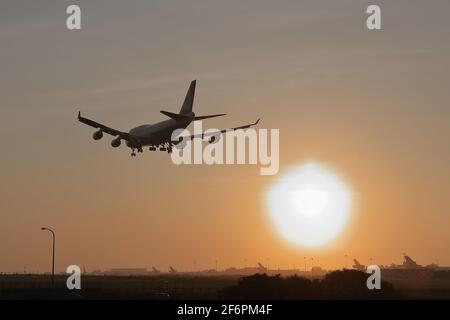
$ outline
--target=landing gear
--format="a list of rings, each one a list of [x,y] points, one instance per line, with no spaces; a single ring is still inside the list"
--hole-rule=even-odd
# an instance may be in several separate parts
[[[168,153],[172,153],[172,145],[169,143],[165,143],[167,144],[161,145],[160,144],[159,151],[163,151],[163,152],[167,151]]]
[[[135,150],[137,149],[138,154],[139,153],[142,153],[143,151],[142,147],[138,147],[138,148],[134,148],[130,149],[132,150],[131,156],[134,157],[136,156],[136,154]]]
[[[149,151],[155,151],[159,149],[159,151],[168,152],[169,154],[172,153],[173,149],[173,148],[172,144],[168,143],[167,143],[157,146],[153,145],[149,147]],[[143,153],[143,148],[141,147],[134,147],[136,148],[131,148],[132,152],[130,156],[135,157],[137,153]]]

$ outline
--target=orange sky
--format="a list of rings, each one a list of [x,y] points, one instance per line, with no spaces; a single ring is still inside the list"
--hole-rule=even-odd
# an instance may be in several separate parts
[[[169,264],[181,270],[213,267],[217,258],[219,268],[260,262],[281,268],[303,267],[303,256],[314,257],[315,263],[327,268],[343,266],[345,253],[365,263],[401,263],[403,251],[411,255],[420,264],[429,264],[439,257],[440,263],[450,265],[450,215],[449,122],[450,46],[447,40],[449,1],[435,1],[432,6],[420,1],[381,2],[383,31],[371,32],[365,28],[365,2],[355,1],[259,1],[215,3],[200,1],[151,4],[147,1],[81,1],[84,28],[76,33],[65,30],[65,3],[8,1],[0,13],[0,131],[3,136],[0,195],[0,272],[49,270],[50,236],[40,230],[41,226],[53,227],[57,233],[57,270],[62,271],[70,264],[85,266],[88,270],[121,267],[157,267],[165,271]],[[308,250],[288,245],[269,226],[265,204],[266,191],[279,176],[260,176],[258,166],[174,166],[167,154],[147,153],[132,160],[125,146],[113,151],[107,137],[97,143],[91,139],[92,130],[76,121],[77,111],[123,131],[136,125],[163,120],[158,110],[178,111],[190,80],[199,79],[194,110],[199,114],[229,113],[227,117],[208,121],[211,128],[238,125],[261,118],[260,128],[280,128],[280,174],[292,166],[311,160],[333,167],[353,187],[356,201],[351,224],[336,242],[322,249]]]

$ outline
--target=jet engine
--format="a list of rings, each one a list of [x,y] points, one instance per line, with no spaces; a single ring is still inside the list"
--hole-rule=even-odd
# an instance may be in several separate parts
[[[174,143],[177,149],[181,150],[182,149],[186,146],[187,142],[186,141],[183,137],[179,137],[179,139],[177,140],[172,141],[172,143]]]
[[[103,131],[101,130],[97,130],[99,131],[94,132],[93,137],[94,140],[98,140],[102,139],[103,135]]]
[[[220,142],[221,136],[220,134],[216,134],[214,135],[209,138],[209,142],[210,144],[215,143],[217,143],[219,140]]]
[[[121,145],[121,141],[120,137],[117,137],[117,138],[111,141],[111,146],[115,148],[119,147]]]

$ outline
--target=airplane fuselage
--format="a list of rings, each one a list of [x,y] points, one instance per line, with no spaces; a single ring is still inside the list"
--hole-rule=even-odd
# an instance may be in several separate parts
[[[184,119],[177,120],[173,119],[169,119],[155,124],[148,124],[139,126],[134,128],[129,131],[129,134],[137,141],[139,146],[157,146],[171,141],[171,137],[174,130],[187,128],[194,119],[195,115],[193,112],[191,117]],[[127,142],[127,147],[137,147],[131,142]]]

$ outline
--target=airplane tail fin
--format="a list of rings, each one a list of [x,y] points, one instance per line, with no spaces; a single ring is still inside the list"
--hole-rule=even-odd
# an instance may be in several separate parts
[[[187,114],[191,112],[192,112],[193,105],[195,92],[196,86],[196,80],[193,80],[191,83],[185,98],[184,102],[180,111],[180,115]]]

